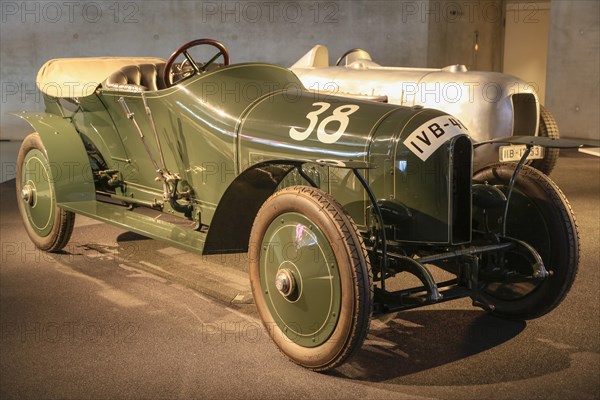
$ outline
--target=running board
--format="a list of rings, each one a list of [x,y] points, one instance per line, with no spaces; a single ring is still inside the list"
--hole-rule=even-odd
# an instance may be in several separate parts
[[[98,220],[141,235],[168,243],[176,247],[189,251],[202,254],[206,238],[207,233],[197,231],[155,218],[134,212],[122,206],[95,201],[82,201],[80,202],[71,202],[58,204],[60,208]]]

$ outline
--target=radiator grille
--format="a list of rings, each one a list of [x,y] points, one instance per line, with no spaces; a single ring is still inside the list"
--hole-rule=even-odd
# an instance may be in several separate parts
[[[472,156],[472,145],[470,139],[465,136],[456,138],[452,149],[451,186],[452,190],[451,200],[451,232],[452,236],[451,241],[454,244],[458,244],[470,242],[472,229],[471,226],[471,186],[472,170],[471,166]]]

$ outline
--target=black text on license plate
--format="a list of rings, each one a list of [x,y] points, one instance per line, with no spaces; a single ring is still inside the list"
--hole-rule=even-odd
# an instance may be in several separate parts
[[[517,146],[514,145],[510,146],[501,146],[499,149],[499,162],[515,161],[519,161],[522,157],[525,152],[527,147],[524,145],[519,145]],[[529,155],[527,158],[528,160],[537,159],[542,159],[544,156],[544,148],[540,146],[533,146]]]

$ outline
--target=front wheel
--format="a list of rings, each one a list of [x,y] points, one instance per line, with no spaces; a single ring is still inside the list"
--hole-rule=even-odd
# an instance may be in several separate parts
[[[526,242],[538,252],[551,275],[540,282],[533,281],[514,283],[489,283],[482,294],[486,301],[495,306],[494,313],[499,316],[518,320],[535,318],[547,313],[556,307],[564,298],[572,285],[577,273],[579,258],[579,241],[577,225],[570,205],[562,192],[552,180],[534,168],[524,165],[516,180],[508,211],[506,230],[507,236]],[[474,180],[495,186],[506,193],[509,182],[515,168],[515,164],[495,164],[477,173]],[[487,227],[498,234],[501,230],[502,208],[486,210],[487,217],[479,209],[474,209],[474,226]],[[516,252],[508,252],[505,258],[506,268],[520,274],[531,275],[531,265]]]
[[[361,346],[368,331],[372,309],[372,280],[369,259],[361,237],[352,219],[332,197],[318,189],[304,186],[296,186],[281,190],[270,197],[261,208],[255,220],[252,230],[249,249],[249,275],[255,302],[262,320],[271,337],[282,352],[295,362],[310,369],[321,371],[333,368],[341,364]]]
[[[37,248],[42,250],[52,252],[62,249],[67,243],[72,233],[75,219],[75,214],[57,207],[56,201],[54,180],[44,144],[37,133],[32,133],[25,138],[17,156],[16,189],[18,207],[28,235]]]

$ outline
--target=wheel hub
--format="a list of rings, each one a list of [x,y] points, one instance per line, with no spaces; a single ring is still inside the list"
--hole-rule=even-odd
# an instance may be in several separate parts
[[[32,206],[34,201],[35,190],[32,186],[28,185],[24,185],[21,191],[21,197],[24,202],[30,206]]]
[[[297,285],[293,273],[288,269],[283,269],[278,271],[275,280],[275,286],[281,295],[285,297],[285,298],[289,298],[295,291]]]

